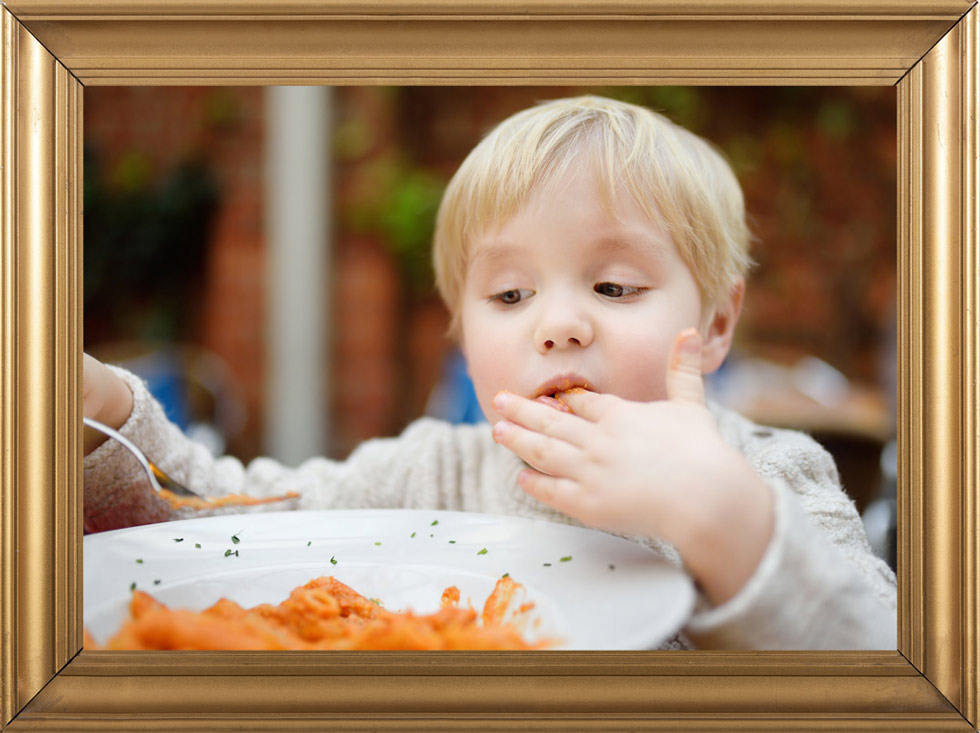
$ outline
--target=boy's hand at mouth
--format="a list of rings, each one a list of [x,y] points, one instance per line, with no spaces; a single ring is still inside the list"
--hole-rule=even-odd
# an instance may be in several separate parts
[[[572,413],[504,391],[494,398],[493,407],[503,418],[493,426],[494,439],[516,453],[532,467],[519,473],[518,483],[527,494],[588,525],[619,533],[663,538],[677,548],[686,566],[716,605],[736,595],[758,565],[772,534],[772,493],[739,452],[724,441],[705,403],[701,364],[701,341],[696,329],[686,329],[674,340],[668,368],[666,400],[644,403],[627,401],[613,395],[577,390],[560,395]]]

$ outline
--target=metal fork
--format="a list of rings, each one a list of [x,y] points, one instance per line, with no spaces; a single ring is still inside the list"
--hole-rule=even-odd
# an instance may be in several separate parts
[[[163,487],[175,494],[190,497],[203,498],[173,479],[149,460],[137,446],[117,431],[100,422],[87,417],[83,417],[84,424],[118,441],[133,454],[145,470],[154,489],[159,492]]]

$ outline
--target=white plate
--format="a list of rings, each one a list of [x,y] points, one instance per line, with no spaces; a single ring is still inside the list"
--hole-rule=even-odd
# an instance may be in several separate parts
[[[526,588],[528,600],[535,604],[528,638],[561,638],[561,649],[654,649],[680,629],[693,608],[694,592],[689,577],[649,549],[606,533],[536,520],[473,513],[418,510],[345,510],[341,511],[297,511],[219,516],[169,522],[88,535],[84,539],[84,624],[100,644],[117,632],[126,616],[131,583],[170,606],[202,610],[224,596],[248,608],[260,603],[279,604],[295,587],[321,575],[331,575],[392,611],[435,612],[445,587],[457,585],[462,601],[480,609],[499,577],[506,573]]]

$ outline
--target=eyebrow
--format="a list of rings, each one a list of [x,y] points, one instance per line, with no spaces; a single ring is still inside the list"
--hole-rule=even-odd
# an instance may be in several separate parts
[[[668,252],[668,246],[661,238],[640,235],[636,236],[628,236],[612,235],[598,238],[595,243],[596,249],[605,255],[610,256],[633,253],[642,254],[651,251],[659,258],[665,257]],[[505,241],[485,244],[478,249],[469,266],[473,268],[491,266],[495,263],[521,254],[521,248],[514,244]]]
[[[513,244],[502,242],[500,243],[486,244],[478,248],[472,259],[470,266],[474,268],[482,266],[489,266],[498,261],[505,260],[520,254],[520,248]]]
[[[601,237],[596,243],[597,249],[605,254],[612,255],[623,253],[646,253],[651,250],[659,259],[665,257],[668,253],[668,245],[659,237],[639,236],[616,236]]]

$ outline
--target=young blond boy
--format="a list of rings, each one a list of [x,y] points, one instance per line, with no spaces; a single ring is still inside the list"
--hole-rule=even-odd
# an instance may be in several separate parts
[[[742,193],[728,165],[706,142],[649,110],[599,97],[584,97],[544,103],[505,120],[471,152],[450,183],[439,211],[434,247],[435,276],[489,425],[453,425],[423,417],[396,438],[368,440],[342,462],[314,459],[293,470],[263,458],[244,466],[233,458],[214,459],[170,424],[139,378],[86,357],[84,413],[120,428],[168,472],[207,496],[240,491],[260,497],[298,490],[300,508],[391,507],[468,510],[539,518],[600,528],[658,547],[691,572],[700,589],[698,607],[683,632],[667,646],[678,648],[895,648],[895,575],[871,551],[853,504],[842,491],[833,461],[815,442],[798,432],[762,429],[733,412],[705,403],[702,375],[718,369],[728,352],[740,310],[749,258]],[[148,490],[118,489],[138,484],[119,446],[88,435],[85,464],[85,515],[90,530],[169,518],[169,509]],[[572,412],[555,409],[554,394],[581,387],[561,396]]]

